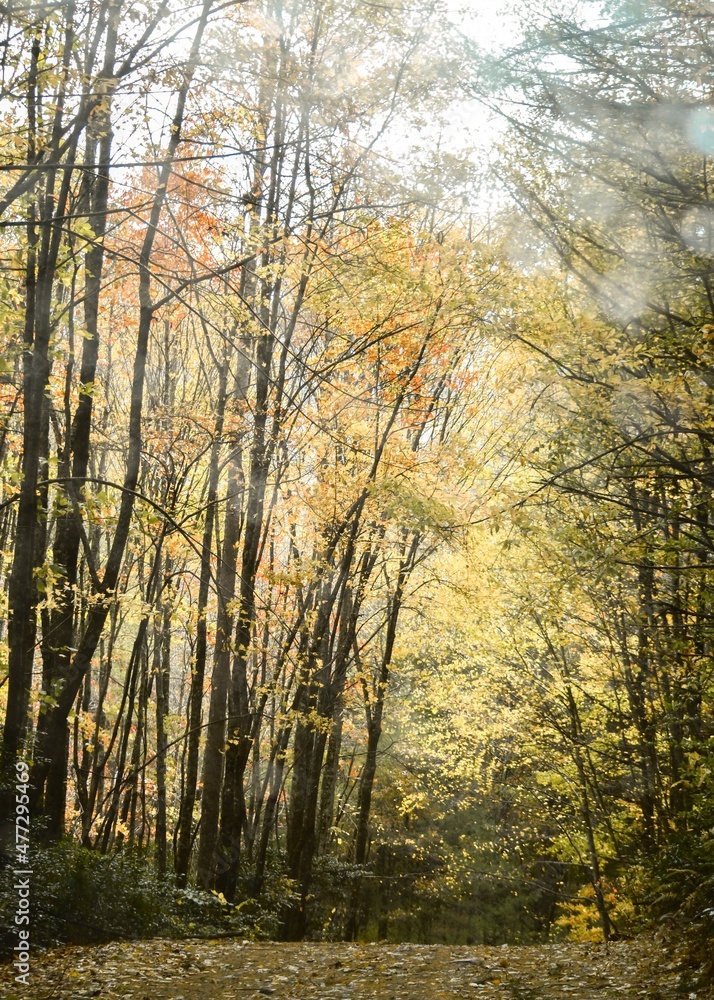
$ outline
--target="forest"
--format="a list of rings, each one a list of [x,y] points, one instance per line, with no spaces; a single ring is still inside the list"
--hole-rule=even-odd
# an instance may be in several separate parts
[[[498,19],[493,5],[432,0],[198,0],[5,0],[0,6],[0,710],[0,930],[7,956],[16,942],[17,869],[31,869],[32,942],[104,942],[127,937],[235,935],[246,940],[374,941],[484,945],[623,941],[654,925],[684,934],[705,978],[714,967],[714,695],[714,4],[697,0],[520,0]]]

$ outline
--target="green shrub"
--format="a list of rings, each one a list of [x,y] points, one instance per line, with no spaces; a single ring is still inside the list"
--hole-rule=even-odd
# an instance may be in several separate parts
[[[677,929],[677,937],[686,943],[689,963],[697,968],[696,974],[701,984],[714,982],[714,954],[710,943],[714,940],[714,837],[699,830],[682,833],[667,848],[633,868],[625,880],[625,893],[629,893],[636,901],[640,911],[656,922],[665,922]]]
[[[35,851],[32,858],[31,901],[32,939],[34,944],[48,945],[60,942],[83,944],[158,936],[182,937],[232,934],[248,938],[272,938],[278,933],[284,907],[291,897],[291,883],[277,875],[268,874],[260,899],[246,898],[234,904],[228,902],[220,895],[191,888],[180,889],[172,876],[158,877],[149,859],[132,852],[103,855],[67,842],[49,849]],[[13,921],[17,901],[12,868],[0,869],[0,950],[8,956],[16,939]]]

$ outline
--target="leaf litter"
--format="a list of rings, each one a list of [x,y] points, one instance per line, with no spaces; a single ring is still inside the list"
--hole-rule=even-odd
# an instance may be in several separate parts
[[[682,965],[679,954],[659,935],[606,944],[560,943],[525,947],[479,947],[403,944],[247,942],[233,939],[173,941],[161,939],[86,947],[67,946],[32,955],[30,987],[15,983],[13,965],[0,966],[0,998],[8,1000],[210,1000],[368,1000],[569,1000],[714,1000],[714,990],[697,987],[696,973]]]

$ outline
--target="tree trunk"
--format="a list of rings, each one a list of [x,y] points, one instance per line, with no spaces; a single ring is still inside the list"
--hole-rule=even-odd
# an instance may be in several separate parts
[[[172,565],[170,558],[166,557],[164,567],[164,582],[159,610],[161,617],[161,629],[154,634],[154,678],[156,694],[155,704],[156,738],[156,809],[155,834],[157,870],[162,877],[166,873],[167,855],[166,780],[168,742],[165,729],[165,721],[169,711],[170,672],[171,652],[171,608],[169,583]]]
[[[187,880],[193,836],[193,817],[196,800],[207,650],[207,609],[212,570],[211,562],[214,526],[218,493],[222,440],[227,393],[228,359],[226,356],[219,370],[219,380],[214,433],[209,465],[209,483],[206,504],[206,515],[201,547],[201,557],[197,609],[196,648],[191,677],[187,722],[187,740],[184,784],[179,813],[175,865],[179,885],[184,886]]]

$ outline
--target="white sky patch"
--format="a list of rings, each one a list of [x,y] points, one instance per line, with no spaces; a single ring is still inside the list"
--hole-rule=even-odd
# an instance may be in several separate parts
[[[469,83],[473,70],[469,65],[464,65],[459,79],[453,80],[455,97],[447,112],[419,116],[418,125],[411,122],[395,123],[378,147],[379,153],[402,164],[405,175],[419,172],[419,163],[425,164],[434,157],[443,164],[448,160],[463,165],[456,172],[466,178],[469,172],[481,174],[503,136],[506,126],[505,120],[470,94]],[[448,19],[455,30],[484,53],[497,53],[515,44],[521,33],[520,23],[515,13],[518,0],[447,0],[446,11]],[[490,215],[502,198],[491,186],[487,191],[480,183],[469,196],[462,187],[461,211],[468,206],[478,216]],[[435,186],[430,194],[437,196],[438,181]]]
[[[484,50],[499,50],[514,43],[519,34],[519,21],[514,12],[514,0],[449,0],[447,7],[449,18],[454,25]]]
[[[521,21],[516,13],[517,0],[449,0],[448,9],[450,22],[484,53],[498,53],[516,44],[522,33]],[[469,98],[465,92],[464,98],[455,108],[451,125],[444,136],[444,141],[458,148],[471,147],[470,159],[479,167],[491,159],[506,130],[505,119],[488,108],[475,97]],[[477,214],[490,214],[502,202],[502,194],[490,185],[477,193],[477,203],[473,207]]]

